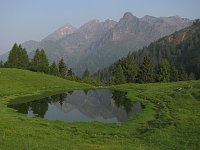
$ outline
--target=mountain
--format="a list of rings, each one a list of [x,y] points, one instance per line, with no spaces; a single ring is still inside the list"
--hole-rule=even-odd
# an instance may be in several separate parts
[[[146,17],[140,19],[128,12],[124,14],[123,18],[121,18],[119,22],[108,32],[106,34],[103,38],[97,41],[92,45],[90,49],[90,53],[86,57],[82,57],[76,67],[78,71],[82,71],[85,67],[89,68],[92,73],[98,70],[108,66],[108,65],[113,63],[117,60],[125,56],[130,51],[134,51],[138,49],[148,45],[152,42],[164,36],[164,35],[168,35],[187,26],[191,25],[192,21],[178,17],[155,18],[157,20],[145,20]]]
[[[105,22],[101,22],[98,20],[92,20],[83,25],[72,34],[69,35],[58,41],[59,45],[61,45],[64,49],[66,53],[65,52],[65,57],[68,64],[74,69],[74,64],[77,64],[78,61],[84,57],[88,55],[88,50],[92,44],[93,43],[102,38],[109,30],[115,26],[116,22],[111,20],[106,20]]]
[[[7,61],[8,53],[7,51],[5,54],[4,52],[1,56],[0,54],[0,61],[4,61],[3,62]]]
[[[36,50],[37,48],[40,47],[40,42],[37,41],[31,40],[30,41],[27,41],[22,44],[22,47],[24,47],[27,48],[26,50],[27,50],[28,53],[32,52],[33,50]],[[28,48],[27,47],[28,47]]]
[[[49,59],[52,60],[57,60],[63,57],[68,65],[74,69],[72,70],[76,70],[74,66],[79,60],[80,59],[86,56],[88,52],[85,50],[88,50],[90,46],[93,43],[97,40],[103,37],[109,30],[115,26],[116,22],[111,20],[107,20],[104,22],[99,22],[101,21],[95,19],[88,22],[83,25],[78,29],[74,30],[72,34],[67,34],[62,38],[58,38],[53,40],[49,40],[49,37],[58,37],[57,35],[60,31],[64,29],[66,27],[60,29],[41,41],[38,47],[39,48],[44,48]],[[33,48],[30,54],[32,57],[34,53],[34,49]],[[26,47],[26,45],[22,44],[26,49],[30,48],[31,47]]]
[[[165,17],[161,17],[157,18],[152,16],[145,15],[147,16],[145,16],[139,20],[146,22],[147,22],[152,25],[153,25],[156,30],[159,31],[161,37],[162,37],[169,34],[170,33],[172,33],[188,26],[189,23],[191,26],[191,21],[187,19],[178,17],[178,16]]]
[[[170,17],[162,17],[158,18],[150,16],[146,16],[142,18],[139,18],[128,12],[117,22],[112,20],[107,20],[102,22],[98,20],[92,20],[83,25],[77,29],[70,25],[66,25],[49,35],[45,38],[39,42],[33,41],[26,42],[21,45],[30,51],[30,55],[32,56],[36,47],[40,48],[44,48],[46,52],[49,59],[58,61],[62,56],[67,64],[73,69],[76,74],[81,75],[84,69],[88,67],[91,73],[93,73],[102,68],[109,66],[117,60],[127,55],[129,51],[134,51],[145,46],[158,39],[164,36],[191,25],[192,21],[188,19],[181,18],[176,16]]]
[[[150,44],[149,46],[134,52],[133,53],[134,56],[137,64],[141,63],[142,60],[144,55],[147,54],[153,59],[154,65],[154,70],[157,71],[162,59],[164,58],[168,59],[171,65],[175,65],[178,70],[184,69],[188,75],[193,73],[196,79],[200,79],[200,22],[198,19],[197,21],[193,23],[194,24],[190,26],[176,32],[172,34],[159,39],[156,41]],[[125,56],[124,58],[120,59],[112,64],[112,65],[101,70],[94,74],[97,76],[104,82],[108,82],[110,77],[114,75],[114,71],[116,67],[120,64],[122,65],[125,62],[126,58]]]
[[[50,41],[48,40],[52,41],[56,42],[56,41],[61,39],[67,35],[72,34],[75,30],[76,32],[76,28],[69,24],[67,24],[65,25],[54,32],[46,37],[47,38],[45,38],[41,41]]]

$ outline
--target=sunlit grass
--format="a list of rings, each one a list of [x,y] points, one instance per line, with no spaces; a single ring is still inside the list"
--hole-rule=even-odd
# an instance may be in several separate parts
[[[110,124],[95,122],[85,123],[81,122],[73,123],[67,123],[60,121],[51,121],[39,118],[30,118],[22,114],[16,112],[12,109],[6,106],[9,101],[17,100],[31,100],[23,97],[40,97],[61,92],[77,89],[95,88],[95,87],[82,83],[64,80],[53,76],[16,69],[0,69],[0,149],[43,149],[41,150],[49,149],[114,149],[146,150],[167,149],[196,150],[200,148],[199,139],[200,141],[200,93],[200,81],[192,81],[172,83],[140,84],[129,84],[107,87],[108,88],[128,91],[128,97],[135,101],[140,101],[145,107],[142,112],[138,114],[124,123]]]

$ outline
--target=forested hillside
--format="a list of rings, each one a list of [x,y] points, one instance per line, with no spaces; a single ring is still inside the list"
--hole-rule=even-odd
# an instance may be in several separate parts
[[[171,73],[171,77],[179,75],[177,80],[186,80],[190,78],[193,79],[200,79],[200,21],[196,20],[192,26],[186,28],[176,32],[175,33],[160,39],[150,44],[149,46],[132,53],[133,58],[136,65],[135,70],[137,70],[137,74],[136,72],[134,78],[136,79],[131,82],[138,82],[140,76],[138,76],[141,69],[142,64],[145,63],[145,58],[150,59],[148,63],[152,63],[152,78],[151,82],[160,81],[159,76],[161,72],[162,67],[166,67],[170,68],[165,72]],[[94,75],[100,77],[100,80],[106,83],[110,82],[112,83],[115,77],[116,71],[119,65],[121,65],[123,69],[123,73],[126,75],[125,71],[127,70],[126,65],[129,55],[117,61],[109,67],[99,71]],[[127,79],[126,82],[130,82]]]

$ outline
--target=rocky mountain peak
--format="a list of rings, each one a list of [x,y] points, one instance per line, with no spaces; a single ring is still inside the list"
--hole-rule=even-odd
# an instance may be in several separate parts
[[[124,18],[128,18],[133,17],[133,14],[130,12],[126,12],[123,17]]]
[[[130,34],[135,34],[137,31],[136,30],[140,31],[139,30],[140,22],[139,18],[138,18],[131,13],[130,12],[126,12],[124,15],[117,24],[113,30],[113,35],[112,40],[114,41],[118,41],[122,39],[124,39],[124,37]]]
[[[109,24],[116,24],[117,22],[113,20],[109,19],[107,19],[107,21],[106,19],[104,23]]]
[[[131,13],[130,12],[126,12],[122,18],[120,20],[118,24],[118,25],[121,29],[121,27],[126,27],[132,25],[130,26],[134,26],[134,24],[136,24],[140,21],[139,18],[138,18]]]
[[[92,19],[94,20],[91,20],[81,26],[79,29],[89,28],[93,26],[95,26],[101,22],[97,19]]]
[[[158,18],[148,15],[146,15],[140,19],[141,21],[150,22],[154,20],[157,20]]]
[[[126,12],[123,17],[122,19],[125,20],[135,20],[133,19],[137,20],[139,19],[130,12]]]
[[[67,24],[57,30],[59,32],[61,32],[61,34],[66,34],[64,35],[69,34],[73,33],[76,29],[76,28],[69,24]]]
[[[63,26],[51,34],[49,35],[44,39],[41,41],[47,41],[48,40],[53,41],[57,41],[61,39],[67,35],[72,34],[75,30],[76,32],[76,28],[69,24],[67,24]]]

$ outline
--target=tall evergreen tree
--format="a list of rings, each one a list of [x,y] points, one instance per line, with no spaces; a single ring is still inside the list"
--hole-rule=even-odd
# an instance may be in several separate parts
[[[121,66],[122,65],[118,65],[116,69],[115,76],[115,84],[121,84],[126,83],[126,79],[124,75],[123,70]]]
[[[64,59],[62,58],[59,62],[59,71],[60,75],[62,78],[66,78],[68,71],[68,69],[65,63],[64,64]]]
[[[72,69],[71,67],[68,71],[68,75],[66,76],[73,77],[74,75],[74,74],[72,70]]]
[[[17,68],[17,63],[18,59],[17,54],[18,47],[17,43],[15,43],[12,48],[10,52],[9,52],[7,64],[7,67],[13,68]]]
[[[41,49],[40,54],[40,61],[39,70],[42,72],[48,73],[49,69],[49,63],[45,52],[44,49]]]
[[[20,46],[19,44],[18,54],[19,52],[19,57],[18,64],[19,68],[26,69],[29,67],[29,60],[27,52],[25,48],[22,48],[21,44]]]
[[[136,81],[135,80],[135,78],[137,74],[137,67],[135,63],[134,56],[130,53],[132,52],[129,52],[125,60],[123,65],[122,66],[124,74],[126,78],[126,80],[128,83]]]
[[[196,80],[196,78],[193,72],[191,72],[188,77],[188,80]]]
[[[40,59],[40,50],[38,49],[37,48],[34,54],[34,56],[31,63],[31,70],[35,71],[39,71],[39,65],[41,60]]]
[[[19,46],[15,43],[11,50],[9,54],[7,64],[6,62],[7,66],[7,67],[16,68],[27,69],[29,65],[29,60],[28,55],[26,49],[22,48],[22,47],[20,44]]]
[[[197,79],[199,79],[200,81],[200,57],[199,55],[197,62],[197,71],[196,75]]]
[[[170,80],[170,65],[167,59],[162,59],[161,63],[160,68],[158,79],[160,82],[169,82]]]
[[[49,69],[49,65],[48,60],[45,53],[44,49],[41,50],[41,51],[38,49],[36,49],[31,65],[31,70],[41,72],[48,73]]]
[[[59,76],[59,71],[58,67],[55,62],[55,60],[51,65],[49,69],[49,74],[57,76]]]
[[[108,84],[112,85],[115,84],[115,76],[109,76],[108,81],[107,80]]]
[[[88,80],[90,76],[90,72],[89,72],[88,68],[86,68],[83,74],[82,79],[84,80]]]
[[[184,81],[188,80],[188,74],[186,72],[184,67],[183,66],[183,65],[180,66],[179,75],[179,79],[180,81]]]
[[[4,66],[4,65],[3,61],[0,61],[0,68],[3,68]]]
[[[175,82],[179,80],[179,76],[178,71],[175,66],[176,65],[171,65],[170,72],[170,80],[171,82]]]
[[[140,83],[147,83],[152,82],[154,81],[154,77],[152,76],[154,76],[153,67],[153,62],[149,55],[145,54],[145,56],[143,58],[142,62],[139,66],[138,76],[137,77],[137,81]]]

